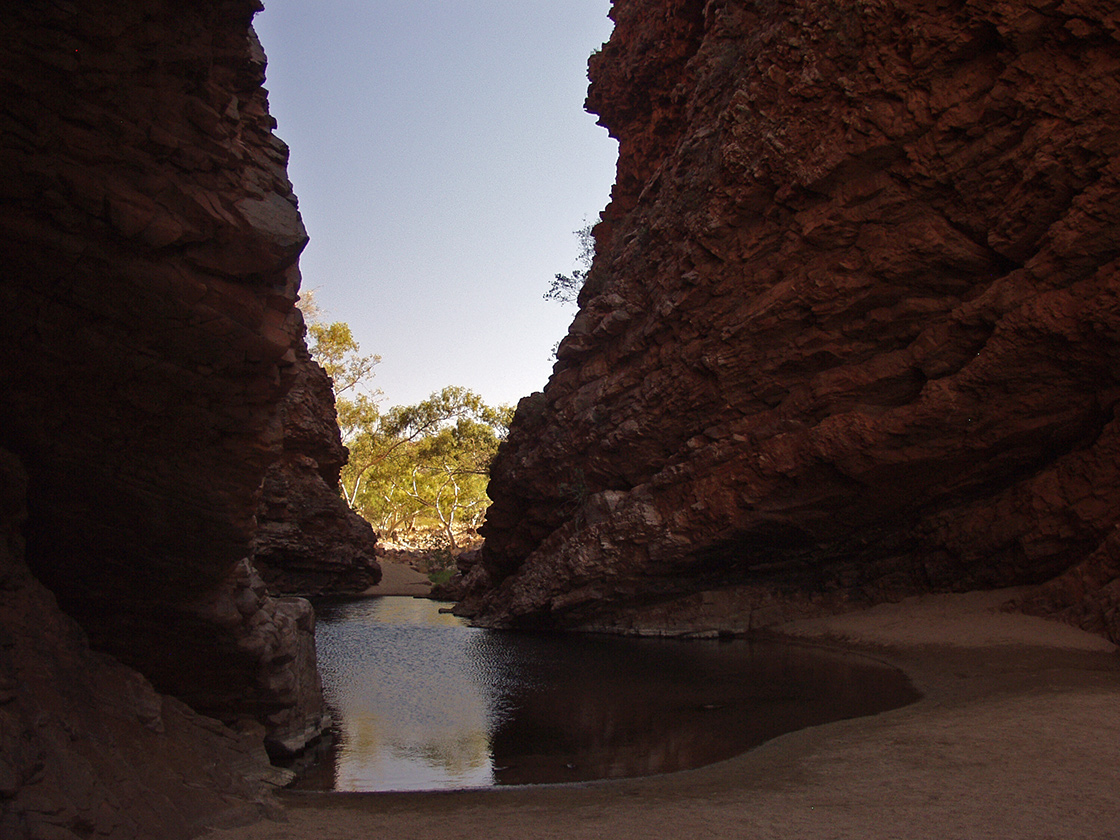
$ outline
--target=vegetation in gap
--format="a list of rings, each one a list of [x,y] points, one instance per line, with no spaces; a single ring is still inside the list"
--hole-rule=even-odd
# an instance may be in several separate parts
[[[348,502],[386,538],[432,548],[444,546],[452,550],[460,548],[460,538],[480,525],[489,500],[486,494],[489,466],[513,416],[509,406],[489,407],[475,392],[451,385],[413,406],[398,406],[381,413],[363,415],[360,422],[351,424],[344,441],[351,451],[350,462],[342,473],[342,489]]]
[[[427,553],[431,568],[450,568],[453,564],[453,553],[471,541],[490,501],[486,494],[489,466],[513,416],[512,406],[489,407],[476,392],[450,385],[417,404],[380,409],[380,392],[370,387],[379,356],[362,354],[349,326],[343,322],[325,323],[312,295],[305,294],[300,306],[308,322],[309,352],[332,378],[340,431],[351,456],[341,475],[340,490],[350,507],[372,523],[384,540]]]

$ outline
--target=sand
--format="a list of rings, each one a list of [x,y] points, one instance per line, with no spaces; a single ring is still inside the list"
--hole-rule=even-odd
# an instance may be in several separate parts
[[[904,669],[924,695],[916,704],[874,716],[832,723],[787,734],[734,759],[700,769],[644,779],[436,794],[279,794],[284,820],[206,834],[207,840],[347,840],[351,838],[523,840],[527,838],[777,838],[886,840],[1012,838],[1092,839],[1120,838],[1120,655],[1104,640],[1045,620],[1000,612],[998,608],[1013,592],[923,597],[839,617],[796,622],[778,629],[793,638],[857,650]]]
[[[364,591],[362,595],[373,596],[425,596],[431,591],[431,583],[427,576],[404,564],[380,559],[379,564],[382,571],[382,577],[378,585]]]

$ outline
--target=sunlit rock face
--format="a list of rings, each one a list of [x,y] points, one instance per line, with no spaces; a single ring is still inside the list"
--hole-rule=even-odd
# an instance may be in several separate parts
[[[547,389],[523,401],[495,465],[482,561],[469,570],[463,611],[491,624],[556,624],[620,630],[710,627],[748,629],[798,615],[930,591],[1045,583],[1024,604],[1120,640],[1120,557],[1115,536],[1120,519],[1120,271],[1120,15],[1110,0],[1059,3],[781,0],[768,4],[697,0],[614,0],[614,36],[592,60],[589,106],[621,144],[617,182],[597,233],[597,258]]]
[[[257,0],[199,3],[32,0],[6,9],[0,64],[4,101],[0,114],[0,246],[6,259],[0,295],[6,330],[0,361],[0,450],[3,454],[5,551],[0,577],[1,836],[186,837],[238,801],[252,817],[266,741],[277,752],[293,748],[321,729],[324,719],[313,645],[313,616],[306,600],[275,598],[249,560],[265,474],[301,433],[279,408],[295,382],[318,379],[326,441],[302,449],[325,492],[342,459],[326,378],[305,354],[302,319],[294,307],[305,234],[286,174],[287,148],[273,134],[264,89],[264,56],[250,26]]]

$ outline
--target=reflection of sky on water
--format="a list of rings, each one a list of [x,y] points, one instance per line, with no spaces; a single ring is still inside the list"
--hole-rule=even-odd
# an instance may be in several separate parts
[[[438,613],[438,604],[422,599],[380,598],[321,607],[317,641],[326,698],[336,714],[339,731],[335,783],[337,790],[418,789],[483,786],[494,783],[489,738],[495,718],[497,688],[504,680],[493,671],[494,661],[477,655],[477,641],[482,631],[466,627],[458,617]]]
[[[325,695],[335,717],[338,740],[328,760],[299,783],[306,788],[352,791],[442,789],[610,778],[669,772],[723,760],[784,732],[837,719],[873,713],[912,701],[917,695],[901,673],[858,657],[773,643],[693,641],[504,633],[471,628],[429,600],[388,597],[319,605],[316,639]]]

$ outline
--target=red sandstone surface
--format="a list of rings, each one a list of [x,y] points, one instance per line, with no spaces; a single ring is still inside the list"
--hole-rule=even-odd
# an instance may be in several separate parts
[[[193,3],[36,0],[6,8],[0,55],[0,242],[5,264],[0,296],[6,327],[0,374],[0,837],[186,838],[208,825],[260,816],[262,782],[276,776],[264,753],[297,749],[326,724],[315,659],[312,611],[307,601],[276,595],[304,589],[308,555],[327,555],[316,586],[362,589],[379,578],[372,530],[347,510],[333,485],[343,460],[328,379],[307,356],[297,299],[299,255],[307,239],[286,174],[287,148],[274,134],[263,87],[265,58],[250,26],[257,0]],[[299,561],[301,579],[285,580],[285,563]],[[269,575],[267,584],[249,558],[256,555]]]
[[[284,431],[282,455],[265,474],[252,549],[252,562],[271,592],[302,595],[358,594],[379,583],[382,573],[377,558],[377,535],[368,522],[353,512],[338,491],[339,476],[349,454],[340,440],[330,379],[300,346],[296,379],[280,405],[280,421]]]
[[[631,631],[717,628],[739,630],[921,592],[1038,584],[1019,604],[1120,641],[1120,424],[1120,14],[1109,0],[981,2],[615,0],[613,39],[592,60],[589,105],[620,143],[617,183],[596,235],[598,254],[545,392],[524,399],[494,469],[483,559],[468,570],[462,612],[495,625],[557,625]]]
[[[626,631],[739,630],[919,592],[1027,584],[1015,603],[1116,639],[1120,630],[1120,445],[1116,415],[1120,358],[1120,14],[1105,0],[1030,0],[1026,2],[615,0],[616,35],[592,61],[591,105],[620,142],[618,181],[600,227],[596,263],[548,389],[525,400],[496,465],[484,555],[470,567],[463,609],[492,624],[556,624]],[[342,457],[321,373],[307,361],[295,300],[304,234],[262,87],[265,60],[249,28],[256,0],[198,3],[34,0],[12,7],[0,51],[0,224],[6,340],[0,366],[0,836],[18,838],[181,838],[261,814],[265,738],[275,751],[297,746],[323,724],[307,602],[273,593],[358,587],[376,577],[370,535],[329,497]],[[980,752],[995,755],[1026,719],[1015,706]],[[1075,714],[1058,703],[1031,719]],[[924,744],[928,719],[903,735]],[[852,768],[878,765],[860,752]]]

